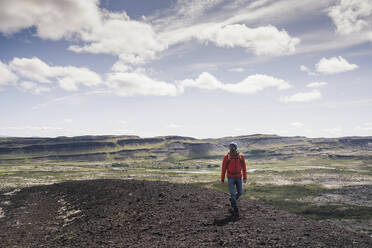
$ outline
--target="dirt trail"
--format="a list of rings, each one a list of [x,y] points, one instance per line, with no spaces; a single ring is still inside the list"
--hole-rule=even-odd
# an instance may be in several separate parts
[[[25,188],[14,194],[5,194],[1,192],[0,203],[5,215],[0,221],[0,247],[216,247],[220,246],[231,247],[372,247],[372,239],[366,235],[354,233],[338,227],[281,211],[260,202],[244,199],[240,199],[241,218],[235,222],[227,213],[228,195],[209,189],[204,189],[189,185],[145,181],[125,180],[92,180],[90,181],[73,181],[50,185]]]

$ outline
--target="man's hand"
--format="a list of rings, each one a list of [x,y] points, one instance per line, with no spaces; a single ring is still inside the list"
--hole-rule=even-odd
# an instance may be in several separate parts
[[[242,180],[244,181],[242,182],[247,183],[247,179],[246,178]]]

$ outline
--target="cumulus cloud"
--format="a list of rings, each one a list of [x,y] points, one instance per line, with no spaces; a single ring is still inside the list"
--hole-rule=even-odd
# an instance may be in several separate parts
[[[336,27],[336,32],[340,34],[344,34],[345,35],[361,31],[371,25],[372,6],[372,2],[368,0],[340,0],[337,4],[333,6],[328,9],[328,14],[332,19]]]
[[[308,102],[316,100],[321,98],[321,93],[317,90],[312,90],[314,91],[306,92],[299,92],[291,96],[284,96],[280,97],[280,101],[285,103],[294,102]]]
[[[66,66],[65,67],[59,66],[51,66],[47,64],[38,58],[34,57],[35,58],[15,58],[9,63],[9,67],[18,75],[28,80],[32,80],[36,81],[40,83],[51,83],[51,80],[54,79],[59,82],[60,87],[66,90],[72,91],[73,90],[77,90],[80,83],[88,87],[96,86],[102,83],[101,77],[96,73],[92,71],[87,68],[82,67]],[[32,84],[26,83],[29,87]],[[44,87],[44,91],[46,91]]]
[[[243,80],[237,83],[222,83],[212,75],[206,72],[204,72],[195,79],[186,79],[178,83],[182,91],[187,87],[192,87],[209,90],[218,89],[223,90],[228,92],[244,94],[252,94],[270,87],[276,88],[280,90],[288,89],[292,87],[287,81],[269,76],[265,75],[257,74],[248,76]]]
[[[98,0],[75,1],[71,0],[52,0],[43,2],[43,8],[39,8],[40,0],[20,0],[16,1],[0,1],[0,32],[10,35],[26,28],[35,27],[36,35],[41,38],[54,40],[65,39],[76,43],[67,49],[79,53],[85,52],[99,54],[110,54],[116,56],[125,64],[131,64],[135,65],[143,63],[155,58],[158,53],[165,50],[170,46],[196,39],[203,43],[211,42],[220,47],[243,47],[257,55],[280,55],[293,53],[300,40],[292,37],[284,30],[279,30],[272,25],[253,28],[250,28],[243,24],[227,24],[222,22],[206,23],[188,26],[184,25],[176,29],[170,30],[166,27],[156,31],[150,22],[133,20],[124,12],[112,12],[100,8]],[[180,0],[174,5],[178,7],[175,16],[192,16],[199,15],[222,2],[221,0],[197,1],[188,1]],[[62,85],[70,85],[65,79]]]
[[[196,79],[186,79],[179,82],[179,85],[182,90],[182,91],[187,87],[192,87],[209,90],[218,89],[222,89],[224,86],[222,82],[221,82],[216,78],[212,75],[206,72],[201,73]]]
[[[50,92],[51,89],[49,87],[43,86],[33,82],[28,81],[24,81],[20,83],[19,88],[24,91],[29,91],[33,93],[34,94],[41,94],[45,92]]]
[[[131,20],[125,12],[121,13],[114,13],[106,11],[103,11],[101,21],[94,29],[88,30],[81,30],[81,39],[85,43],[82,45],[74,45],[69,47],[69,50],[76,52],[102,53],[115,55],[120,57],[120,59],[132,64],[137,64],[145,62],[148,59],[153,59],[157,51],[158,52],[167,49],[167,44],[158,40],[152,26],[146,23]]]
[[[311,88],[319,88],[324,86],[328,84],[325,82],[313,82],[308,84],[307,83],[306,87]]]
[[[114,63],[115,64],[111,67],[111,71],[120,72],[126,72],[131,71],[134,69],[123,61],[119,60],[118,61]]]
[[[46,64],[46,63],[35,57],[31,58],[32,59],[26,58],[19,58],[15,57],[9,64],[9,67],[19,75],[22,77],[42,83],[50,83],[50,82],[49,78],[53,77],[54,73],[50,66]]]
[[[141,71],[135,71],[131,72],[113,72],[108,75],[106,83],[110,90],[115,94],[121,96],[145,95],[166,96],[175,96],[184,93],[186,88],[196,88],[204,90],[221,90],[232,93],[245,94],[253,94],[271,87],[280,90],[284,90],[292,87],[287,81],[269,76],[256,74],[247,77],[243,80],[237,83],[223,83],[214,76],[207,72],[204,72],[195,79],[187,79],[173,83],[170,83],[150,78]]]
[[[313,72],[307,67],[303,65],[301,65],[300,68],[301,71],[305,72],[309,75],[313,75],[311,76],[316,75],[317,75],[317,74]]]
[[[233,47],[243,47],[257,55],[280,55],[291,54],[295,52],[295,47],[300,41],[298,38],[289,36],[289,34],[284,30],[279,30],[275,27],[271,25],[254,28],[250,28],[243,24],[233,24],[229,25],[217,24],[201,24],[185,28],[174,30],[160,34],[161,39],[166,41],[170,45],[193,39],[196,39],[203,43],[211,42],[220,47],[232,48]]]
[[[275,27],[270,25],[256,28],[250,28],[243,24],[234,24],[232,25],[228,25],[216,28],[211,28],[202,33],[198,34],[197,38],[202,41],[213,41],[217,46],[224,47],[235,47],[237,46],[247,48],[257,55],[278,55],[295,53],[295,46],[300,42],[299,38],[291,38],[285,30],[280,31]]]
[[[19,31],[26,28],[35,27],[37,36],[43,39],[48,39],[57,40],[63,38],[72,38],[78,35],[81,30],[88,30],[93,28],[100,23],[100,12],[98,8],[99,0],[87,0],[83,1],[67,0],[62,1],[58,0],[50,0],[46,1],[32,0],[2,1],[0,3],[0,31],[8,35]]]
[[[172,84],[162,81],[155,80],[141,73],[137,72],[116,72],[108,74],[107,82],[107,86],[111,89],[114,94],[121,96],[146,95],[167,96],[174,96],[178,94],[178,90],[176,86]]]
[[[235,84],[225,84],[223,88],[227,91],[237,93],[241,93],[250,94],[258,92],[270,87],[276,88],[279,90],[283,90],[288,89],[292,87],[287,81],[273,77],[265,75],[257,74],[246,77],[244,80],[243,80]]]
[[[10,70],[8,66],[0,61],[0,91],[2,87],[3,86],[13,84],[17,81],[18,77],[12,72]]]
[[[35,27],[37,36],[43,39],[49,39],[53,40],[66,39],[72,41],[80,41],[81,45],[71,45],[68,49],[77,52],[82,52],[112,54],[130,63],[140,63],[150,58],[153,58],[156,52],[166,49],[166,44],[163,44],[158,41],[151,25],[143,22],[131,20],[125,12],[118,13],[100,9],[98,0],[87,0],[83,1],[67,0],[62,1],[58,0],[43,1],[43,6],[41,9],[39,0],[18,0],[16,1],[0,1],[0,32],[10,35],[26,28]]]
[[[320,73],[327,74],[334,74],[343,72],[350,71],[357,69],[359,67],[355,64],[350,64],[347,60],[340,56],[336,57],[332,57],[328,59],[323,57],[315,66],[317,71]]]

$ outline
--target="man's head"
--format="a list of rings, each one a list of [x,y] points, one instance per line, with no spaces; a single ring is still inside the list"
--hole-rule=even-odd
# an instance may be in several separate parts
[[[237,149],[237,144],[235,142],[231,142],[229,145],[230,153],[236,153]]]

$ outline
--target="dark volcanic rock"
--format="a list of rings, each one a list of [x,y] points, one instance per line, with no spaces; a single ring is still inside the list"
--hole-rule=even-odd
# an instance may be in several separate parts
[[[0,247],[218,247],[222,246],[229,247],[372,247],[372,239],[367,236],[351,232],[329,224],[322,223],[284,212],[258,202],[245,199],[239,199],[241,219],[235,220],[227,213],[228,195],[209,189],[203,189],[189,185],[173,184],[166,182],[158,182],[122,180],[95,180],[93,181],[76,181],[44,186],[25,188],[13,195],[0,194],[0,202],[11,202],[0,206],[5,210],[5,217],[0,218]]]

